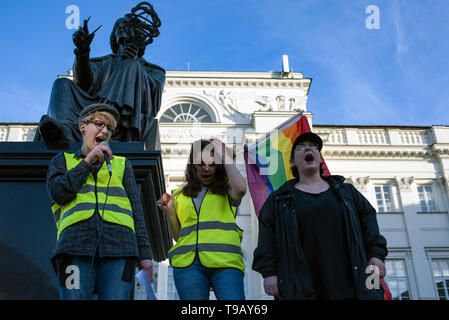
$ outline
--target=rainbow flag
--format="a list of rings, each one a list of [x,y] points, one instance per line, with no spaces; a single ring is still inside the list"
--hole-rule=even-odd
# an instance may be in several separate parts
[[[271,131],[264,137],[251,146],[245,146],[244,153],[248,183],[256,214],[258,217],[261,208],[270,193],[277,189],[287,181],[293,178],[290,168],[290,154],[292,146],[295,140],[300,134],[311,131],[306,117],[301,114],[298,114]],[[322,159],[325,174],[329,174],[327,167]]]

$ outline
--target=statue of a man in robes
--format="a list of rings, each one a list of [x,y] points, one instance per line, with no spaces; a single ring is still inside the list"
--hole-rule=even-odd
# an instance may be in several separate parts
[[[165,78],[165,70],[159,66],[148,62],[143,57],[146,46],[153,42],[153,38],[158,36],[161,23],[151,4],[147,2],[142,2],[132,9],[130,13],[117,20],[113,28],[110,38],[110,44],[113,53],[104,57],[90,58],[90,46],[95,32],[89,34],[88,25],[88,20],[84,20],[84,26],[74,33],[73,40],[75,47],[75,60],[73,68],[74,81],[64,78],[57,79],[53,86],[47,115],[42,117],[35,139],[51,142],[83,141],[78,127],[79,114],[82,109],[94,103],[106,103],[115,107],[120,112],[120,121],[112,136],[112,140],[121,141],[144,141],[147,149],[154,149],[158,130],[156,116],[160,108],[161,99]]]

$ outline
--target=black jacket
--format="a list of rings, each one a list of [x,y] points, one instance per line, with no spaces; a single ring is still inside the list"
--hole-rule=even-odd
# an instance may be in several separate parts
[[[303,252],[299,234],[293,198],[293,189],[297,180],[289,180],[277,190],[271,193],[262,208],[259,217],[259,232],[258,245],[254,252],[252,269],[262,274],[264,278],[274,275],[278,276],[280,295],[282,299],[312,299],[316,298],[310,273]],[[370,258],[375,257],[383,261],[388,254],[386,239],[380,234],[376,216],[376,212],[367,199],[352,185],[344,182],[344,177],[340,176],[322,177],[329,183],[332,190],[341,202],[345,216],[348,246],[355,286],[356,299],[383,299],[383,289],[367,289],[365,282],[368,275],[365,271]]]

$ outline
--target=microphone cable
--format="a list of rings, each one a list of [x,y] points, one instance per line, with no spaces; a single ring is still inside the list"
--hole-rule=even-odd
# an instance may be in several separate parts
[[[92,271],[94,259],[97,253],[97,251],[99,247],[99,243],[102,235],[102,231],[104,220],[104,215],[105,207],[107,202],[109,190],[110,183],[112,175],[109,171],[109,177],[106,189],[105,196],[105,201],[103,205],[102,214],[100,215],[101,219],[100,226],[98,231],[98,235],[97,242],[95,248],[94,254],[92,257],[90,266],[90,270]],[[99,209],[98,212],[100,214]]]
[[[110,161],[108,156],[106,152],[104,152],[105,161],[102,166],[106,163],[109,175],[109,177],[106,189],[105,196],[105,201],[103,205],[103,210],[102,210],[100,226],[97,235],[98,235],[96,244],[94,254],[92,257],[90,265],[90,271],[92,271],[94,259],[97,254],[97,251],[99,247],[99,243],[101,239],[104,220],[104,212],[108,197],[109,187],[112,175],[112,169]],[[97,203],[96,209],[98,209],[98,213],[100,214],[98,206],[98,196],[97,191],[95,188]],[[109,147],[109,143],[106,141],[102,141],[101,144],[106,146]],[[100,168],[99,172],[101,170],[101,166]],[[97,173],[97,178],[98,176],[98,171]],[[96,182],[97,184],[97,180],[96,178]]]

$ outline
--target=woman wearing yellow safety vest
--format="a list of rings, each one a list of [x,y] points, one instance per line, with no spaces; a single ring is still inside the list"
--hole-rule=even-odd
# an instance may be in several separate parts
[[[158,200],[158,205],[168,217],[171,233],[177,243],[169,250],[169,257],[173,272],[174,280],[180,299],[208,300],[210,287],[214,290],[217,299],[224,300],[245,300],[243,279],[245,270],[242,253],[241,242],[243,232],[237,225],[235,220],[238,206],[246,191],[246,185],[245,181],[234,164],[232,152],[228,150],[222,142],[217,139],[195,141],[192,146],[185,174],[187,183],[184,187],[174,190],[174,195],[166,193]]]
[[[54,202],[52,208],[57,228],[57,243],[51,260],[59,278],[59,291],[60,299],[91,299],[96,288],[99,299],[130,299],[137,260],[140,267],[145,270],[152,281],[152,264],[150,247],[132,166],[126,158],[112,154],[111,148],[103,142],[109,140],[119,119],[119,112],[113,107],[106,104],[94,104],[83,108],[79,118],[79,129],[84,137],[81,149],[74,153],[63,152],[56,155],[49,165],[47,177],[47,187],[50,197]],[[110,160],[110,169],[106,163],[106,155]]]

